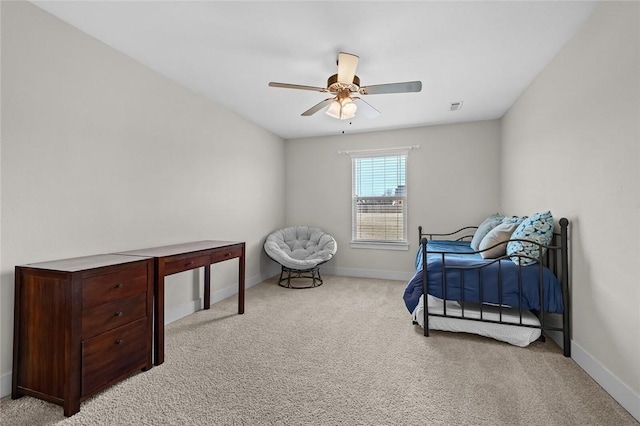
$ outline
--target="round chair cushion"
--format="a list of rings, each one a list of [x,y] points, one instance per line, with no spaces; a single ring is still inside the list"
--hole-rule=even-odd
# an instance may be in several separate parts
[[[337,250],[337,245],[335,239],[318,228],[306,226],[295,226],[278,230],[269,235],[266,240],[264,246],[265,251],[270,258],[282,265],[290,269],[301,270],[307,270],[312,268],[331,259]]]

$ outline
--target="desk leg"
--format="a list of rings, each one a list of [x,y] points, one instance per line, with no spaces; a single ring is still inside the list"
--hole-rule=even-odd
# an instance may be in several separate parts
[[[244,314],[245,285],[245,248],[243,243],[242,255],[239,258],[239,280],[238,287],[239,285],[238,294],[238,314]]]
[[[211,270],[210,272],[211,265],[205,265],[204,268],[204,296],[203,294],[204,299],[203,304],[204,304],[203,309],[210,309],[210,280]]]
[[[154,293],[154,365],[161,365],[164,361],[164,265],[160,266],[156,263],[156,275]]]

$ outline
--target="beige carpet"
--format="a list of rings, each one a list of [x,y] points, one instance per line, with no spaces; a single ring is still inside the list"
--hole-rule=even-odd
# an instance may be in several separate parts
[[[411,322],[402,300],[404,282],[327,276],[324,285],[315,289],[295,290],[281,288],[271,279],[247,290],[245,315],[237,315],[235,296],[169,325],[166,331],[166,363],[130,378],[82,403],[80,414],[65,419],[61,407],[28,397],[13,401],[5,397],[0,403],[0,424],[5,425],[441,425],[635,425],[639,424],[551,341],[535,343],[524,349],[477,336],[433,331],[428,339]]]

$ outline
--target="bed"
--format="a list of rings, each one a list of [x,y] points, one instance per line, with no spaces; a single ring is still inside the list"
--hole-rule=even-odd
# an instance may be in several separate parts
[[[571,355],[570,334],[568,239],[568,220],[564,217],[555,224],[549,211],[522,218],[492,215],[477,227],[465,227],[450,233],[426,233],[419,227],[420,246],[416,255],[415,274],[406,286],[403,297],[406,307],[412,315],[413,322],[423,328],[425,337],[433,330],[474,333],[524,347],[538,339],[544,340],[543,332],[561,340],[565,357]],[[491,219],[494,226],[483,227]],[[427,294],[426,307],[423,294]]]

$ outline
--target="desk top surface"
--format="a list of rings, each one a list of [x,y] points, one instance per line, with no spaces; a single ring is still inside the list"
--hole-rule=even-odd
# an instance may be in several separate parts
[[[75,272],[129,263],[140,261],[145,258],[149,259],[152,256],[145,256],[135,257],[116,254],[103,254],[73,258],[55,260],[28,264],[19,266],[25,268],[44,269],[56,271],[69,272]]]
[[[200,241],[171,245],[134,250],[116,253],[120,255],[138,256],[159,257],[164,257],[201,251],[205,250],[220,249],[244,244],[244,242],[232,241],[204,240],[206,241]]]

